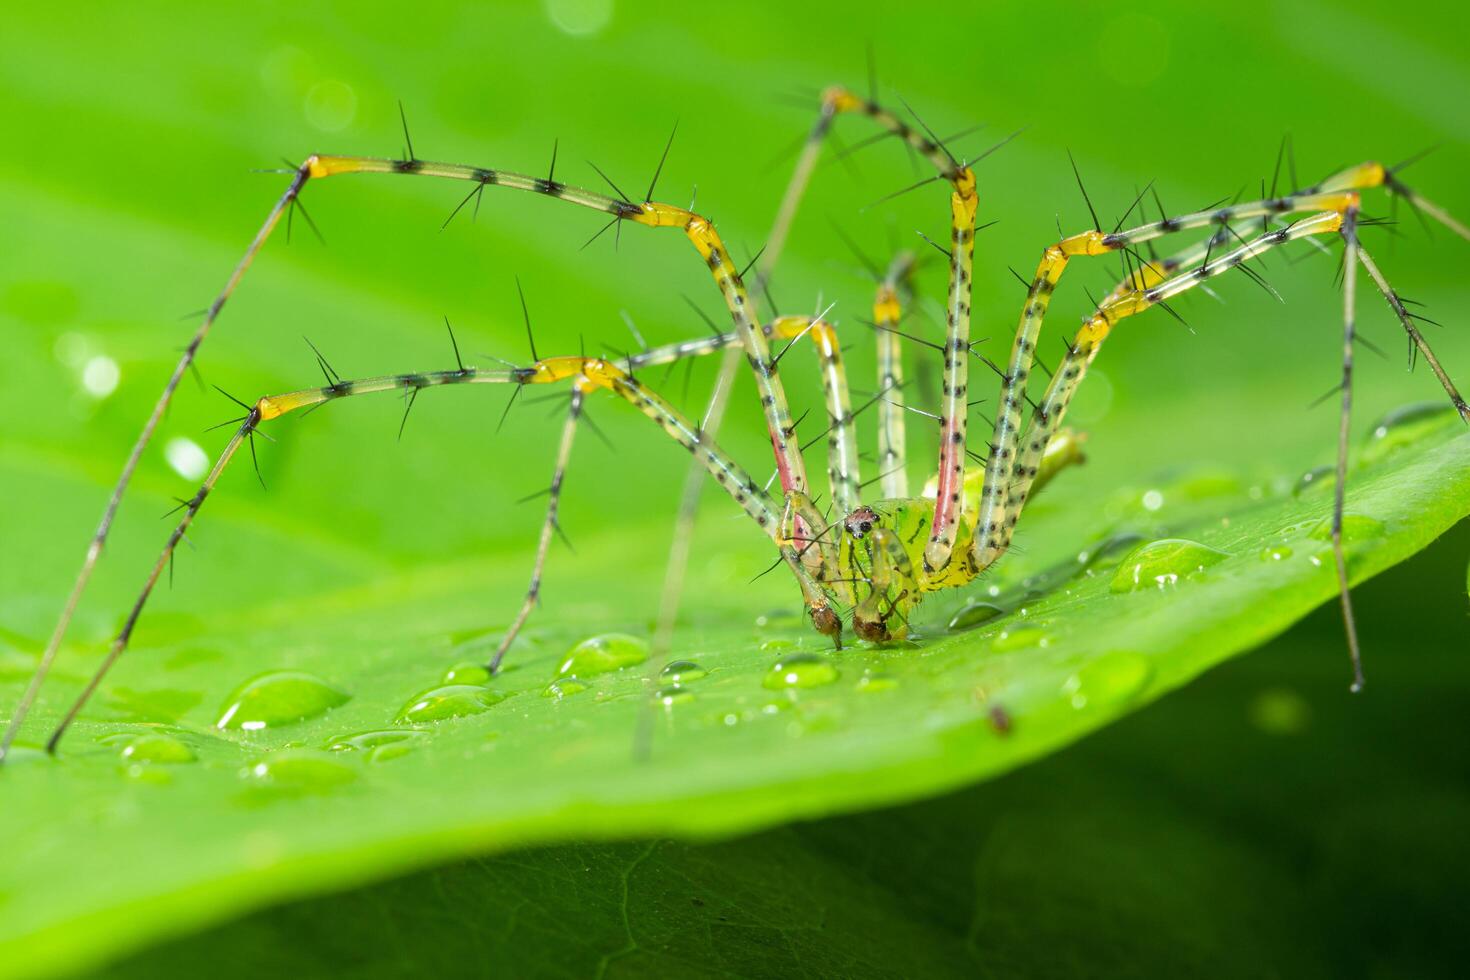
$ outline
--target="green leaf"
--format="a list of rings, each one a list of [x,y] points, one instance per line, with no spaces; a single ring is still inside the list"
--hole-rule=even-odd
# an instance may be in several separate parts
[[[615,636],[591,644],[574,623],[544,623],[510,671],[482,686],[472,674],[496,636],[458,630],[462,611],[487,584],[512,590],[514,580],[487,562],[428,569],[312,600],[311,611],[248,609],[132,655],[161,665],[149,687],[115,687],[72,733],[61,760],[22,755],[6,772],[0,830],[15,856],[0,873],[0,946],[7,964],[72,965],[275,898],[358,882],[446,858],[544,841],[657,835],[704,836],[916,798],[997,774],[1058,747],[1177,686],[1223,658],[1268,639],[1335,593],[1323,521],[1331,495],[1319,486],[1294,495],[1286,482],[1251,486],[1210,471],[1120,494],[1099,509],[1112,520],[1105,546],[1043,569],[1030,554],[984,594],[1007,612],[973,629],[946,630],[955,603],[934,602],[914,644],[831,652],[793,616],[758,623],[747,613],[706,608],[678,651],[686,683],[647,686],[640,639]],[[1374,439],[1349,493],[1351,569],[1359,580],[1415,552],[1470,511],[1470,439],[1450,412],[1415,422],[1418,438]],[[617,588],[652,587],[658,567],[653,554],[629,567]],[[587,569],[638,546],[613,534],[595,545]],[[265,676],[236,689],[224,679]]]
[[[457,975],[491,962],[505,975],[772,975],[799,973],[853,976],[1162,976],[1181,971],[1222,976],[1454,975],[1468,945],[1458,919],[1470,848],[1459,828],[1470,814],[1460,738],[1470,687],[1457,575],[1470,542],[1470,522],[1355,593],[1368,647],[1374,652],[1372,686],[1358,698],[1342,695],[1341,619],[1326,606],[1257,653],[1225,664],[1195,684],[1032,766],[934,800],[778,828],[717,844],[674,841],[560,845],[459,863],[351,892],[293,902],[149,951],[106,973],[108,977],[190,976],[207,967],[216,977]],[[1412,641],[1397,645],[1405,606],[1413,606]]]
[[[753,583],[770,550],[711,493],[674,653],[708,671],[650,714],[640,667],[588,677],[586,691],[541,697],[570,648],[596,634],[649,635],[684,457],[621,406],[591,405],[617,452],[584,438],[574,454],[563,521],[578,551],[553,550],[541,609],[502,681],[428,697],[459,663],[482,661],[522,597],[539,514],[514,502],[549,479],[545,409],[522,402],[497,433],[503,391],[445,391],[421,398],[398,444],[399,404],[362,398],[279,426],[260,454],[266,493],[245,466],[227,474],[179,556],[176,583],[153,597],[130,650],[54,763],[33,755],[0,772],[0,972],[39,974],[85,965],[281,900],[528,843],[665,834],[698,837],[933,795],[1048,753],[1275,633],[1334,593],[1313,528],[1329,510],[1322,488],[1290,495],[1294,474],[1329,457],[1336,418],[1298,409],[1336,376],[1341,307],[1326,261],[1269,267],[1290,305],[1222,279],[1227,306],[1189,309],[1195,337],[1143,316],[1111,338],[1071,411],[1092,436],[1090,462],[1038,498],[989,586],[927,605],[917,647],[843,652],[831,684],[780,692],[761,683],[778,659],[825,652],[791,615],[792,586],[775,574]],[[627,5],[597,39],[563,32],[538,5],[393,9],[378,17],[293,7],[288,18],[230,5],[88,9],[86,31],[38,4],[7,11],[0,84],[13,153],[0,162],[0,208],[12,247],[0,265],[0,542],[0,706],[13,705],[57,614],[118,466],[196,319],[177,317],[210,303],[282,183],[245,170],[319,150],[397,154],[401,98],[422,154],[537,172],[562,136],[558,177],[593,184],[585,153],[622,184],[648,173],[675,117],[686,121],[660,185],[679,203],[694,189],[733,245],[757,249],[786,177],[762,166],[811,122],[771,107],[770,90],[858,80],[878,9],[841,17],[787,3],[743,16],[782,24],[757,46],[723,52],[727,12],[681,27]],[[386,176],[314,185],[307,202],[331,247],[274,239],[253,266],[201,354],[206,386],[186,381],[141,465],[100,570],[25,737],[34,748],[95,666],[166,532],[156,518],[195,490],[168,452],[218,451],[224,433],[205,431],[234,412],[209,383],[247,399],[316,381],[305,333],[349,376],[453,366],[441,319],[449,314],[468,362],[526,356],[513,275],[524,280],[541,348],[558,353],[626,346],[623,309],[654,344],[704,333],[680,295],[715,308],[707,273],[676,233],[628,233],[578,253],[599,222],[536,197],[487,194],[479,221],[440,226],[462,189]],[[1046,103],[1045,123],[983,164],[984,217],[1001,221],[978,245],[973,308],[984,352],[1003,357],[1021,300],[1009,275],[1083,212],[1062,146],[1078,149],[1095,201],[1121,206],[1146,170],[1175,208],[1229,194],[1270,162],[1276,139],[1221,141],[1222,115],[1203,105],[1188,50],[1232,52],[1231,77],[1264,78],[1284,64],[1313,66],[1268,99],[1231,99],[1228,133],[1293,133],[1343,159],[1343,106],[1373,105],[1392,126],[1387,152],[1456,139],[1461,106],[1438,49],[1453,8],[1406,25],[1365,4],[1359,14],[1333,10],[1334,45],[1320,44],[1312,11],[1286,11],[1277,37],[1251,8],[1176,10],[1146,65],[1112,57],[1148,26],[1102,9],[1046,33],[1046,57],[1096,79]],[[1354,515],[1353,574],[1362,578],[1413,552],[1466,512],[1465,440],[1418,429],[1408,446],[1353,473]],[[896,146],[864,153],[862,189],[825,165],[782,262],[775,292],[793,308],[839,295],[855,390],[875,373],[857,321],[872,292],[822,218],[915,180]],[[907,100],[945,132],[986,116],[1011,127],[1037,123],[1037,73],[997,57],[960,67],[936,54],[932,17],[885,21],[881,56]],[[1461,251],[1409,233],[1380,264],[1446,323],[1467,306]],[[1397,403],[1439,395],[1431,379],[1360,358],[1356,425]],[[1164,565],[1137,570],[1116,551],[1084,570],[1075,555],[1128,533],[1194,541],[1229,558],[1171,545]],[[1036,38],[1033,10],[947,9],[953,37]],[[721,440],[753,469],[770,457],[745,387]],[[1450,151],[1416,168],[1415,182],[1456,214],[1467,210]],[[944,221],[948,204],[937,186],[884,205],[900,229]],[[1070,314],[1098,264],[1069,278],[1041,351],[1052,364]],[[943,628],[966,599],[1003,599],[1009,616],[952,635]],[[821,404],[815,373],[796,350],[785,374],[797,408]],[[1361,328],[1379,342],[1398,328],[1364,285]],[[884,258],[886,218],[868,213],[851,233]],[[1171,590],[1111,593],[1119,568],[1129,581],[1181,574]],[[1434,335],[1445,365],[1470,364],[1464,331]],[[1142,105],[1165,125],[1118,127],[1118,105]],[[934,434],[914,422],[914,473],[933,457]],[[428,712],[473,711],[394,742]],[[295,678],[244,697],[252,680],[283,670]],[[921,275],[922,296],[944,295],[942,268]],[[231,721],[265,722],[261,731],[214,726],[244,696]],[[709,366],[682,404],[698,413]],[[639,725],[647,725],[648,760],[634,760]],[[1371,57],[1399,86],[1357,68]]]

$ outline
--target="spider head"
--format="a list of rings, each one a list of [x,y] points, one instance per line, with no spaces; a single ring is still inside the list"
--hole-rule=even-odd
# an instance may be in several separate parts
[[[870,507],[862,506],[849,513],[844,519],[844,525],[847,533],[856,539],[862,539],[874,529],[880,525],[880,516]]]

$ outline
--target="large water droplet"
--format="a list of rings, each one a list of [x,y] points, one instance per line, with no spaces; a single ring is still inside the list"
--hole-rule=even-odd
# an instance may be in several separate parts
[[[247,682],[228,698],[216,725],[220,729],[254,731],[296,722],[319,715],[346,702],[351,696],[317,676],[303,671],[279,671],[261,675]]]
[[[589,685],[576,677],[571,675],[552,681],[542,692],[543,696],[559,700],[565,697],[580,693],[588,689]]]
[[[953,630],[962,630],[972,628],[989,621],[1004,613],[1002,607],[993,603],[976,599],[968,602],[956,612],[948,622],[948,629]]]
[[[998,634],[991,642],[992,650],[1003,651],[1048,645],[1049,637],[1045,630],[1039,626],[1031,624],[1020,624]]]
[[[1180,579],[1200,574],[1205,568],[1230,558],[1226,553],[1186,539],[1162,539],[1137,548],[1122,561],[1110,584],[1111,591],[1118,593],[1167,588],[1177,584]]]
[[[364,732],[353,735],[340,737],[332,741],[328,747],[333,751],[347,751],[370,750],[389,745],[418,741],[428,737],[428,733],[411,729],[390,729]]]
[[[394,720],[400,724],[409,724],[442,721],[482,713],[505,699],[506,695],[473,685],[448,685],[426,691],[409,700]]]
[[[261,787],[299,793],[324,792],[353,781],[357,778],[357,771],[327,753],[309,749],[293,748],[278,751],[256,762],[245,771],[245,777]]]
[[[1345,513],[1343,517],[1342,530],[1342,540],[1346,543],[1361,542],[1384,536],[1386,529],[1380,520],[1365,515]],[[1332,536],[1332,520],[1329,516],[1317,524],[1308,535],[1313,539],[1323,541],[1330,541]]]
[[[1305,471],[1296,481],[1292,489],[1293,496],[1300,496],[1309,489],[1332,484],[1335,467],[1330,465],[1320,465]]]
[[[491,680],[491,675],[487,667],[479,663],[466,661],[454,665],[447,670],[443,677],[443,684],[482,685],[486,684]]]
[[[1141,693],[1147,686],[1152,676],[1152,667],[1148,660],[1140,654],[1128,652],[1112,652],[1093,658],[1067,679],[1062,688],[1074,708],[1096,707],[1129,700]]]
[[[1293,550],[1289,547],[1285,545],[1274,545],[1264,548],[1260,553],[1260,557],[1263,561],[1270,562],[1276,562],[1283,561],[1292,556]]]
[[[579,643],[570,650],[556,670],[557,677],[572,675],[583,677],[614,671],[645,662],[649,654],[648,645],[641,639],[626,634],[610,633],[589,638]]]
[[[676,660],[667,664],[660,673],[660,680],[670,684],[684,684],[702,679],[708,675],[708,671],[696,663],[686,660]]]
[[[833,683],[839,676],[837,668],[826,658],[812,653],[797,653],[782,658],[769,669],[762,680],[763,686],[769,689],[808,688]]]
[[[130,762],[147,763],[183,763],[195,761],[196,756],[193,750],[184,742],[172,736],[160,733],[145,733],[132,738],[126,743],[121,752],[122,758]]]

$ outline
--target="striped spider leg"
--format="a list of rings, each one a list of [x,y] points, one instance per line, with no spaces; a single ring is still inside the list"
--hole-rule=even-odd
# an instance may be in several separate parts
[[[52,734],[46,748],[54,752],[63,735],[126,648],[153,589],[170,564],[174,552],[232,459],[244,444],[251,441],[262,425],[297,411],[356,396],[402,390],[412,400],[424,389],[449,385],[510,384],[522,386],[570,382],[570,407],[558,449],[548,509],[540,538],[532,584],[522,608],[490,666],[494,671],[513,637],[527,617],[538,593],[540,572],[555,525],[562,482],[575,431],[587,395],[605,389],[629,402],[693,455],[728,494],[775,541],[813,609],[826,608],[827,597],[809,573],[790,538],[790,517],[784,519],[779,504],[737,463],[699,431],[699,427],[619,363],[599,358],[573,356],[545,358],[526,368],[488,370],[461,366],[452,370],[394,375],[358,380],[333,380],[329,385],[262,397],[246,407],[246,414],[195,494],[181,505],[183,511],[102,663]],[[671,355],[668,348],[648,352],[648,364]]]
[[[417,175],[463,180],[475,185],[461,206],[490,186],[526,190],[611,215],[610,223],[629,222],[657,228],[676,228],[683,231],[704,260],[723,297],[756,380],[783,492],[805,493],[806,477],[803,462],[797,449],[785,395],[763,331],[758,328],[746,288],[712,222],[687,209],[647,200],[638,204],[619,192],[618,198],[582,189],[554,180],[554,172],[544,178],[474,166],[431,162],[414,158],[410,142],[408,160],[312,154],[296,169],[283,196],[277,201],[188,344],[128,456],[40,662],[0,742],[0,763],[17,733],[51,667],[113,525],[122,496],[145,449],[183,377],[224,306],[283,216],[293,212],[307,183],[332,176],[358,173]],[[809,609],[817,626],[831,636],[841,631],[840,621],[820,592],[809,592]],[[803,559],[810,568],[821,568],[818,556]],[[798,528],[805,536],[807,515],[798,516]]]
[[[1424,357],[1462,419],[1470,423],[1470,410],[1401,301],[1357,238],[1360,192],[1382,186],[1469,240],[1470,233],[1441,209],[1404,185],[1390,168],[1371,162],[1346,169],[1301,192],[1158,220],[1132,229],[1109,233],[1093,230],[1066,238],[1046,248],[1027,296],[1002,390],[980,512],[969,556],[979,570],[995,562],[1004,553],[1039,470],[1041,458],[1058,429],[1073,395],[1112,327],[1122,320],[1168,300],[1277,247],[1318,235],[1339,235],[1344,243],[1344,346],[1340,387],[1341,402],[1331,539],[1356,692],[1363,684],[1359,645],[1353,617],[1342,537],[1355,326],[1353,299],[1357,264],[1362,264],[1400,322],[1411,343],[1411,354]],[[1101,255],[1122,251],[1130,272],[1083,322],[1022,434],[1020,408],[1040,329],[1053,292],[1071,257]],[[1172,233],[1197,228],[1214,228],[1209,238],[1165,260],[1143,259],[1134,247]],[[1247,241],[1231,226],[1249,221],[1284,224]]]
[[[813,623],[821,633],[840,639],[841,620],[826,597],[849,598],[850,589],[827,546],[812,547],[818,517],[807,496],[805,471],[784,392],[764,331],[757,326],[746,286],[710,220],[690,210],[651,201],[653,185],[641,205],[619,191],[617,198],[555,181],[554,168],[545,178],[475,166],[418,160],[409,140],[407,160],[314,154],[301,164],[198,327],[129,454],[40,663],[0,743],[1,762],[48,673],[114,521],[118,505],[147,443],[218,315],[283,215],[293,214],[306,183],[332,176],[369,173],[429,176],[467,181],[474,185],[459,207],[482,194],[486,186],[501,186],[542,194],[612,216],[606,228],[621,222],[682,229],[709,268],[730,313],[739,342],[754,373],[786,503],[780,524],[791,531],[790,540],[807,544],[786,554],[801,585]],[[827,386],[839,432],[833,440],[831,471],[842,481],[841,498],[849,502],[857,482],[843,375],[835,335],[815,322],[811,327],[827,362]],[[924,142],[892,115],[868,102],[864,110],[923,150],[956,186],[956,238],[971,239],[975,199],[973,177],[936,144]],[[783,238],[804,183],[798,178],[783,203],[777,229]],[[835,112],[862,106],[856,98],[836,90],[827,97]],[[952,308],[962,308],[965,333],[968,327],[968,289],[962,305],[953,287]],[[810,578],[832,575],[831,589],[809,588]],[[964,370],[963,358],[954,358],[960,372]],[[967,258],[962,279],[968,285]],[[956,251],[967,256],[969,247]]]

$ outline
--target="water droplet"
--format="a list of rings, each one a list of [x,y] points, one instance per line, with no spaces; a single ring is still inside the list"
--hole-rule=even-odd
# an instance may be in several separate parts
[[[1454,414],[1455,410],[1453,406],[1443,401],[1425,401],[1400,406],[1385,413],[1373,426],[1371,438],[1375,440],[1386,438],[1396,430],[1415,425],[1424,421]]]
[[[857,690],[871,693],[892,690],[898,686],[898,680],[889,674],[869,668],[864,673],[857,683]]]
[[[1249,709],[1251,723],[1257,729],[1267,734],[1280,736],[1300,734],[1310,725],[1311,707],[1299,694],[1289,688],[1277,687],[1263,690],[1252,700]]]
[[[660,679],[671,684],[684,684],[702,679],[708,675],[708,671],[696,663],[686,660],[675,660],[667,664],[660,673]]]
[[[655,702],[667,708],[680,704],[692,702],[695,697],[692,691],[677,684],[673,684],[660,689],[654,695]]]
[[[428,737],[426,732],[409,729],[392,729],[390,730],[375,730],[338,738],[332,741],[329,746],[331,751],[371,750],[388,745],[417,741]]]
[[[350,695],[312,674],[300,671],[279,671],[261,675],[245,683],[229,697],[215,726],[221,729],[253,731],[296,722],[319,715],[348,701]]]
[[[589,685],[583,682],[573,675],[560,678],[550,683],[542,692],[544,697],[550,697],[558,699],[586,691]]]
[[[1431,434],[1448,420],[1457,417],[1454,408],[1446,402],[1420,402],[1402,406],[1387,413],[1376,422],[1372,429],[1368,444],[1357,458],[1360,465],[1370,465]]]
[[[1089,569],[1099,569],[1113,566],[1120,556],[1146,540],[1143,535],[1136,532],[1126,531],[1113,534],[1091,547],[1078,553],[1076,561],[1083,567]]]
[[[1177,584],[1180,579],[1198,574],[1206,568],[1229,558],[1229,554],[1186,539],[1163,539],[1138,547],[1122,561],[1110,584],[1111,591],[1117,593],[1154,589],[1165,589]]]
[[[1303,473],[1296,481],[1292,489],[1293,496],[1299,496],[1309,489],[1325,485],[1331,485],[1334,481],[1335,467],[1330,465],[1321,465],[1310,469]]]
[[[829,684],[837,680],[839,675],[836,667],[824,657],[810,653],[796,653],[782,658],[768,670],[762,681],[763,686],[769,689],[808,688]]]
[[[1360,542],[1383,536],[1386,531],[1384,524],[1376,519],[1365,515],[1347,513],[1343,514],[1342,532],[1342,540],[1346,543]],[[1317,524],[1309,534],[1310,538],[1322,541],[1330,541],[1332,536],[1332,520],[1329,516]]]
[[[1161,491],[1154,489],[1145,492],[1142,497],[1142,505],[1145,510],[1151,512],[1155,512],[1161,509],[1164,503],[1164,497]]]
[[[1282,561],[1292,556],[1293,550],[1289,547],[1285,545],[1275,545],[1267,547],[1260,552],[1260,558],[1264,561],[1271,562]]]
[[[799,644],[797,641],[789,638],[775,638],[763,642],[760,647],[761,652],[779,652],[798,648]]]
[[[454,665],[447,670],[443,677],[443,684],[480,685],[487,684],[491,678],[490,672],[483,664],[466,661]]]
[[[1111,652],[1092,659],[1067,679],[1062,688],[1063,693],[1068,696],[1073,708],[1080,709],[1090,706],[1094,707],[1130,700],[1142,692],[1152,677],[1152,668],[1147,658],[1132,652]]]
[[[505,699],[506,695],[473,685],[448,685],[426,691],[412,698],[400,711],[394,721],[400,724],[443,721],[484,712]]]
[[[184,742],[169,735],[158,733],[146,733],[131,738],[121,751],[122,758],[130,762],[145,763],[183,763],[195,761],[196,756],[193,750]]]
[[[398,743],[379,746],[369,751],[368,756],[369,762],[376,764],[390,761],[410,754],[413,750],[413,743]]]
[[[990,602],[982,600],[971,600],[958,610],[950,620],[947,627],[951,630],[962,630],[971,628],[987,622],[1004,613],[1002,607]]]
[[[579,643],[569,651],[556,671],[556,676],[561,677],[572,675],[583,677],[619,670],[625,667],[643,663],[648,657],[648,645],[642,640],[626,634],[610,633],[589,638]]]
[[[358,774],[356,770],[329,754],[315,750],[295,748],[280,750],[251,765],[244,773],[245,777],[260,786],[284,791],[301,793],[322,792],[354,781]]]
[[[1031,624],[1022,624],[1001,632],[991,642],[992,649],[996,651],[1005,651],[1030,647],[1049,645],[1049,637],[1045,630],[1039,626]]]

